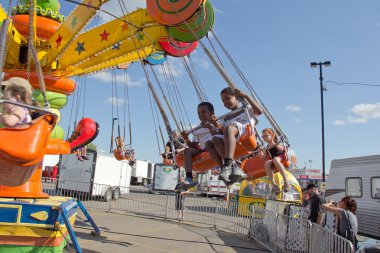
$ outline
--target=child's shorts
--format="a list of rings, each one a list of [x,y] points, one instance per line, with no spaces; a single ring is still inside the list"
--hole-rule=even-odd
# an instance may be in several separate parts
[[[246,134],[247,130],[247,125],[249,124],[242,124],[238,122],[234,122],[229,125],[231,125],[235,126],[238,130],[238,134],[236,136],[236,142],[239,142],[242,136]],[[224,139],[224,135],[215,135],[216,137]]]

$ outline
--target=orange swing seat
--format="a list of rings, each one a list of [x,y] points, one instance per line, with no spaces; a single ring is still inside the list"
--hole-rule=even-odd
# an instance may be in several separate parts
[[[39,166],[45,154],[50,134],[56,122],[56,116],[52,114],[46,114],[32,121],[30,125],[23,125],[13,128],[4,128],[0,129],[0,195],[3,186],[12,187],[19,186],[25,184],[31,177],[36,168]]]
[[[239,142],[236,143],[236,146],[234,156],[235,159],[239,159],[241,157],[249,154],[253,150],[257,149],[257,142],[255,134],[252,130],[250,125],[247,125],[247,130],[245,134],[241,137]],[[193,157],[192,162],[193,160],[193,171],[200,172],[204,172],[208,170],[218,166],[216,162],[212,158],[208,151],[205,151]],[[176,162],[179,167],[183,167],[184,163],[184,158],[183,154],[176,155]]]
[[[259,153],[254,156],[247,159],[242,162],[241,167],[250,179],[255,179],[260,178],[266,176],[265,163],[266,161],[270,159],[267,155],[263,155]],[[287,155],[288,146],[287,145],[283,160],[281,162],[285,168],[289,168],[290,166],[290,162]],[[276,172],[278,170],[274,168]]]

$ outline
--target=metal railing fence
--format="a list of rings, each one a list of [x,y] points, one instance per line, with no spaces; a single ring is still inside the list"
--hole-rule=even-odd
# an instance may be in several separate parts
[[[333,233],[331,229],[312,224],[304,218],[304,211],[301,207],[278,201],[267,201],[265,209],[250,205],[213,198],[199,197],[191,194],[185,196],[183,203],[186,221],[208,225],[213,228],[222,228],[242,235],[248,236],[274,252],[314,253],[325,252],[353,253],[354,251],[350,241]],[[136,186],[126,187],[113,187],[103,184],[92,184],[87,182],[61,181],[54,181],[47,179],[43,179],[43,191],[52,196],[70,196],[81,200],[85,207],[109,211],[116,210],[165,219],[178,219],[178,213],[176,207],[177,195],[172,192],[159,192],[151,195],[146,188]]]

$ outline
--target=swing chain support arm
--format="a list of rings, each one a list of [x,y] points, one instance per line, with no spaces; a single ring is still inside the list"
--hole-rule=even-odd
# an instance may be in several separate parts
[[[288,139],[283,131],[279,125],[273,117],[269,111],[258,97],[252,90],[251,92],[252,97],[253,96],[254,100],[258,102],[262,108],[263,112],[263,113],[267,119],[271,124],[275,130],[281,137],[282,141],[289,145],[289,143]],[[225,70],[222,65],[218,62],[212,54],[207,48],[202,41],[199,41],[199,42],[206,54],[212,62],[224,79],[229,87],[233,89],[236,89],[237,87],[235,83]]]

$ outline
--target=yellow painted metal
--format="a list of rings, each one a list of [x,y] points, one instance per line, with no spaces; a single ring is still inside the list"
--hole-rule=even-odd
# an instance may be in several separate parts
[[[0,235],[5,236],[21,236],[38,237],[57,238],[61,237],[67,233],[67,229],[65,225],[60,225],[60,231],[54,231],[54,226],[49,225],[49,226],[45,225],[31,224],[19,224],[15,225],[14,223],[10,223],[6,224],[1,222],[0,227]],[[73,227],[76,217],[76,213],[71,217],[69,218],[69,222]]]
[[[162,36],[169,36],[166,28],[152,20],[147,14],[145,9],[141,9],[121,18],[134,25],[134,26],[128,24],[120,20],[114,20],[100,26],[92,29],[78,36],[68,48],[64,54],[60,58],[60,70],[67,72],[69,67],[75,66],[80,68],[80,65],[84,60],[86,65],[98,64],[95,62],[100,62],[114,58],[133,51],[137,48],[146,47],[155,43]],[[120,42],[120,49],[112,50],[113,47],[117,46]]]
[[[7,34],[8,38],[7,37],[8,47],[7,56],[4,64],[5,68],[11,68],[9,69],[16,68],[20,68],[24,67],[20,64],[19,59],[19,50],[20,44],[26,44],[27,40],[15,29],[12,22],[11,22],[9,26]]]
[[[42,211],[38,212],[30,214],[31,217],[40,221],[46,221],[48,218],[49,217],[47,212],[45,211]]]
[[[78,5],[76,9],[70,14],[51,38],[47,42],[46,40],[46,45],[49,49],[49,53],[41,60],[41,66],[43,67],[50,66],[66,49],[73,41],[74,38],[82,29],[88,22],[96,13],[96,9],[94,8],[99,8],[105,1],[97,0],[83,0],[81,3],[95,7],[93,8],[82,5]]]
[[[118,66],[121,64],[128,64],[144,59],[150,54],[154,52],[153,48],[151,47],[147,47],[142,49],[134,51],[107,61],[105,62],[100,63],[96,65],[91,65],[87,68],[83,69],[81,68],[73,69],[73,72],[70,72],[66,74],[69,76],[82,75],[97,72],[102,70],[105,69]],[[61,76],[66,76],[63,72]]]
[[[0,5],[0,21],[2,21],[7,18],[7,14],[5,10],[3,8],[1,4]]]
[[[52,72],[58,76],[71,76],[87,74],[96,72],[123,64],[128,64],[145,58],[157,50],[163,51],[158,42],[159,38],[169,36],[167,27],[159,24],[150,17],[145,9],[139,9],[132,13],[99,26],[91,29],[79,35],[78,34],[84,26],[95,13],[95,9],[87,6],[79,5],[69,16],[52,37],[47,41],[37,41],[36,46],[38,57],[44,72]],[[5,68],[10,69],[23,69],[24,67],[19,61],[19,46],[26,43],[26,39],[21,36],[11,25],[8,34],[16,34],[10,37],[8,54],[6,59]],[[98,0],[83,0],[82,3],[91,5],[97,8],[106,1]],[[34,69],[34,65],[32,61],[29,69]],[[1,15],[7,15],[3,10]]]
[[[65,68],[61,65],[60,69],[63,76],[70,76],[93,72],[126,63],[130,63],[142,59],[144,59],[156,50],[162,50],[157,42],[159,38],[168,35],[166,27],[160,26],[151,26],[143,29],[144,33],[135,34],[132,38],[129,37],[121,42],[118,49],[109,48],[101,53],[93,55],[93,56],[86,60],[76,64],[72,63]],[[67,55],[68,60],[71,58]]]

